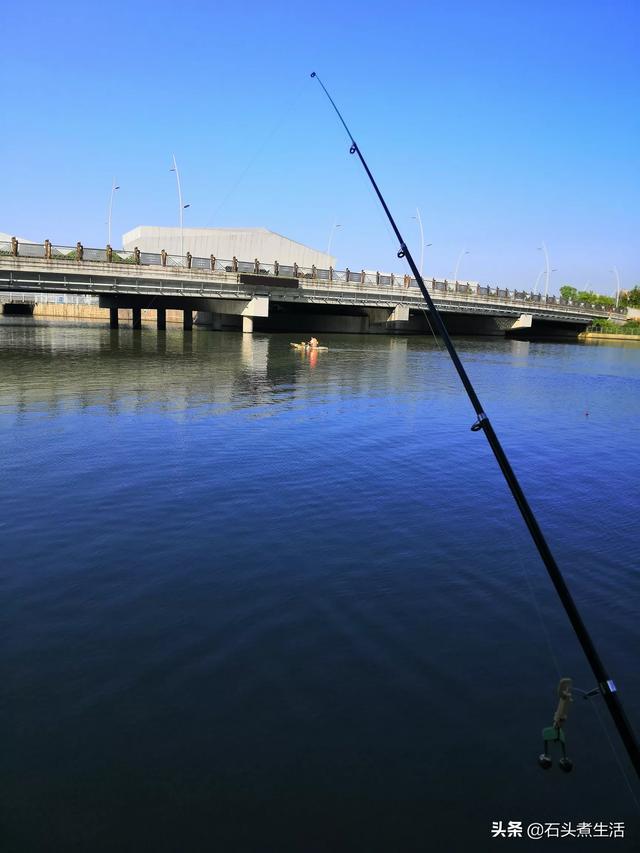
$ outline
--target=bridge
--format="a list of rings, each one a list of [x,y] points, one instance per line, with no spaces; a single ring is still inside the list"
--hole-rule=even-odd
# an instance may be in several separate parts
[[[15,239],[0,244],[0,302],[49,300],[54,293],[72,299],[80,295],[91,296],[103,309],[108,307],[111,327],[119,326],[119,309],[129,309],[134,328],[141,326],[142,311],[155,310],[159,329],[166,328],[166,310],[182,310],[184,329],[192,328],[193,321],[214,328],[240,328],[247,333],[253,332],[255,322],[260,329],[308,328],[318,332],[423,332],[429,329],[427,309],[416,281],[409,276],[366,271],[308,268],[236,259],[201,258],[120,250],[62,246],[19,242]],[[561,336],[574,335],[589,325],[594,317],[623,316],[625,309],[609,310],[583,304],[573,304],[561,298],[471,283],[432,280],[426,284],[451,333]]]

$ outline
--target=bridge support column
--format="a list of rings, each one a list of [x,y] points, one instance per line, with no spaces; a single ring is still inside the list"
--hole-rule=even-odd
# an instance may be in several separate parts
[[[157,330],[166,330],[166,308],[157,308]]]
[[[242,329],[243,333],[250,334],[253,332],[254,318],[259,317],[269,317],[269,300],[268,296],[255,296],[248,300],[242,299],[218,299],[210,301],[210,309],[217,315],[227,315],[238,316],[242,318]]]
[[[530,328],[532,327],[532,314],[521,314],[519,318],[515,321],[511,327],[511,329]]]
[[[135,331],[141,329],[142,324],[141,319],[141,308],[137,307],[132,307],[132,327]]]
[[[397,305],[393,310],[388,318],[387,322],[408,322],[409,318],[409,309],[408,305]]]
[[[118,307],[110,307],[110,329],[118,329],[119,325]]]
[[[191,331],[193,327],[193,314],[192,309],[183,309],[183,330],[187,331]]]

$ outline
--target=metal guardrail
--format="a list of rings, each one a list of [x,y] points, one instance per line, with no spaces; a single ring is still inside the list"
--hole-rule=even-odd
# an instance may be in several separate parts
[[[83,294],[64,294],[40,292],[10,291],[6,291],[0,295],[0,301],[6,303],[36,303],[63,304],[72,304],[91,305],[98,306],[100,301],[98,296],[87,295]]]
[[[602,326],[598,324],[594,324],[586,330],[589,333],[623,335],[640,337],[640,327],[635,325],[628,327],[623,325],[613,328],[609,325]]]
[[[11,242],[0,241],[0,256],[43,259],[53,261],[97,262],[117,266],[147,266],[217,273],[246,273],[267,277],[271,280],[280,276],[299,279],[303,285],[306,279],[327,287],[338,286],[400,290],[411,296],[411,289],[420,293],[416,280],[410,276],[367,271],[338,270],[280,264],[276,261],[270,264],[259,260],[241,261],[236,258],[229,259],[193,257],[189,252],[185,256],[143,252],[137,248],[132,251],[88,248],[78,242],[75,247],[56,245],[47,240],[43,244],[21,243],[14,238]],[[576,304],[562,298],[465,282],[432,279],[425,284],[435,297],[443,295],[490,302],[510,302],[523,308],[558,307],[561,311],[591,315],[596,311],[600,313],[625,315],[625,308],[610,308],[582,303]]]

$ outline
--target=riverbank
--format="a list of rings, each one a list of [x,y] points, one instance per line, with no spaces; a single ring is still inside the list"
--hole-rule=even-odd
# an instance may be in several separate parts
[[[640,335],[636,334],[612,333],[583,332],[578,335],[578,339],[582,341],[602,340],[631,342],[636,343],[640,343]]]
[[[6,316],[17,316],[26,315],[41,319],[56,319],[76,321],[88,320],[95,321],[102,321],[108,324],[110,320],[110,310],[99,306],[96,299],[96,304],[88,303],[57,303],[44,301],[35,303],[27,302],[13,302],[4,304],[2,313]],[[141,313],[141,324],[155,327],[157,320],[157,313],[155,308],[142,308]],[[183,326],[183,310],[166,309],[166,322],[173,325]],[[121,308],[118,313],[120,322],[133,324],[133,312],[131,308]]]

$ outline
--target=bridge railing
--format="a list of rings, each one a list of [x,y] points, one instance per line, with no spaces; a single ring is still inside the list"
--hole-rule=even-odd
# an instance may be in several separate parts
[[[213,272],[245,273],[274,278],[280,276],[320,282],[327,287],[348,285],[352,288],[393,290],[406,293],[419,288],[416,280],[408,275],[360,270],[308,268],[293,264],[266,263],[257,259],[245,261],[234,258],[228,259],[195,257],[188,253],[184,256],[161,253],[144,252],[136,248],[132,251],[84,247],[79,241],[75,247],[53,244],[47,240],[43,244],[23,243],[14,238],[10,241],[0,241],[0,256],[8,256],[43,259],[55,262],[75,261],[164,267]],[[436,295],[456,296],[492,301],[523,303],[534,305],[560,306],[564,309],[589,314],[595,312],[625,314],[625,308],[607,307],[584,303],[573,303],[560,297],[507,289],[474,283],[433,279],[425,282],[428,289]]]

